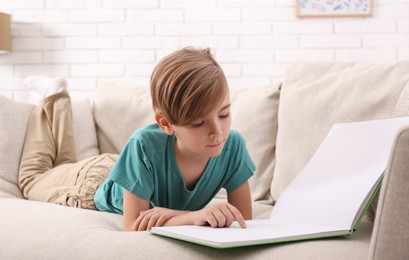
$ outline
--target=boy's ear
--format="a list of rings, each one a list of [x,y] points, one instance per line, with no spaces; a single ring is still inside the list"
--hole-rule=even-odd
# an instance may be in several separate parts
[[[167,118],[161,112],[157,112],[155,115],[155,120],[161,129],[168,135],[173,135],[174,133],[173,127],[171,125]]]

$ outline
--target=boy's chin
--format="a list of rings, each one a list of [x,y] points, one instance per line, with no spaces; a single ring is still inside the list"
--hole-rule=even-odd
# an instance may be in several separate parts
[[[214,151],[211,151],[209,154],[210,157],[216,157],[220,155],[223,149],[223,148],[219,149],[218,149]]]

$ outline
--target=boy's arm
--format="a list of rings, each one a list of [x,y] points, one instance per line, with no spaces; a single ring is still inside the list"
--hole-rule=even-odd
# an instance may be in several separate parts
[[[124,217],[124,229],[128,231],[135,231],[148,230],[155,226],[201,225],[209,225],[213,227],[225,227],[230,226],[235,219],[243,229],[246,227],[244,220],[252,219],[252,213],[250,193],[248,182],[247,181],[236,189],[228,193],[228,202],[217,203],[201,210],[195,211],[180,211],[157,207],[149,210],[149,202],[138,197],[128,191],[124,190],[124,203],[123,207]]]
[[[137,220],[142,212],[148,210],[149,210],[149,202],[140,198],[137,196],[126,190],[124,190],[123,211],[123,221],[124,229],[127,231],[138,231],[139,227],[135,225]]]
[[[219,227],[230,226],[234,220],[238,221],[240,226],[243,228],[246,226],[244,220],[252,220],[252,207],[250,190],[248,180],[239,187],[232,191],[228,192],[227,196],[228,198],[228,202],[218,203],[198,211],[190,212],[184,212],[179,215],[170,218],[163,224],[168,226],[177,225],[210,225],[213,227]]]
[[[149,205],[149,201],[142,199],[128,191],[124,189],[123,212],[123,223],[125,231],[142,231],[151,229],[154,226],[160,226],[162,225],[171,218],[189,213],[190,212],[185,211],[181,211],[173,210],[165,208],[157,207],[150,209]],[[178,224],[185,224],[185,222],[190,220],[190,218],[182,218]]]
[[[250,190],[249,186],[248,181],[246,181],[239,187],[234,190],[227,193],[227,196],[228,202],[238,209],[241,213],[245,220],[251,220],[252,218],[252,208]]]

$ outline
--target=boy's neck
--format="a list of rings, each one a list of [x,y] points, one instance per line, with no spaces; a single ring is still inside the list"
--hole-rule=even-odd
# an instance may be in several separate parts
[[[181,147],[178,147],[177,140],[175,138],[175,156],[177,165],[181,174],[183,178],[187,189],[191,190],[193,189],[205,170],[209,160],[211,158],[192,153],[188,151],[181,149]]]

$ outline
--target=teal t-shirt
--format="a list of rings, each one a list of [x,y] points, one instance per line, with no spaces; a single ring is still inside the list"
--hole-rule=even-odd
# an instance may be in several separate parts
[[[186,210],[195,211],[205,207],[221,188],[225,188],[229,192],[239,187],[252,176],[255,170],[255,166],[249,155],[243,138],[237,131],[231,130],[228,138],[220,155],[210,159],[202,175],[192,191],[187,189],[176,162],[174,150],[175,136],[170,136],[164,133],[155,123],[136,131],[131,137],[118,158],[110,174],[103,184],[98,188],[94,197],[95,204],[99,210],[123,214],[123,193],[124,189],[145,200],[150,201],[150,207],[162,207],[179,210]]]

